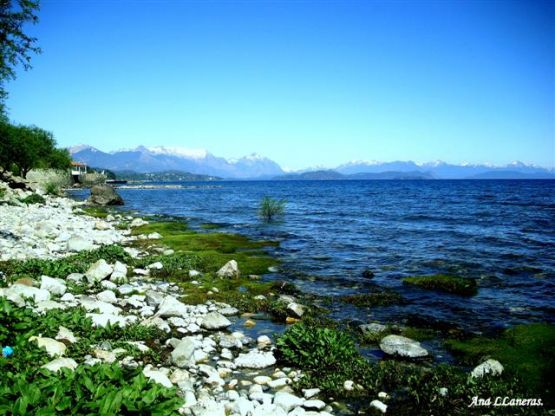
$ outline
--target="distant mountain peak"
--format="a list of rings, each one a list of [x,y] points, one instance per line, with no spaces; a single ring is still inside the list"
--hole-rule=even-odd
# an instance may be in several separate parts
[[[94,152],[99,152],[101,151],[89,145],[84,144],[80,144],[68,148],[69,153],[72,154],[80,152],[87,150]]]

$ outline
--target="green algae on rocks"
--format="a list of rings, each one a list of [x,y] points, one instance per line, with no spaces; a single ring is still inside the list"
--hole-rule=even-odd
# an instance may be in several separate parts
[[[434,275],[410,277],[403,278],[402,280],[404,284],[416,286],[422,289],[439,291],[464,296],[472,296],[477,294],[477,285],[475,279],[465,278],[457,276],[439,274]]]
[[[185,223],[177,221],[152,222],[132,229],[132,235],[159,233],[163,238],[163,244],[179,253],[196,255],[201,259],[203,272],[215,272],[230,260],[236,260],[240,270],[245,275],[266,273],[269,267],[277,265],[277,261],[266,253],[266,248],[278,246],[278,242],[270,241],[253,241],[241,235],[222,233],[201,233],[191,230]],[[145,246],[152,244],[152,240],[137,240],[136,245]]]

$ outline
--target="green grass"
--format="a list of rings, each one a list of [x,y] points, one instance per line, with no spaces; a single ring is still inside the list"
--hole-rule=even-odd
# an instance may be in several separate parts
[[[100,207],[83,207],[81,208],[82,212],[81,215],[85,215],[90,216],[96,218],[102,218],[102,219],[106,218],[109,214],[108,210],[106,208]]]
[[[436,275],[402,278],[403,284],[416,286],[422,289],[440,291],[463,296],[474,296],[478,292],[476,281],[475,279],[465,278],[450,275],[436,274]]]
[[[45,186],[45,192],[49,195],[53,195],[55,196],[60,195],[61,191],[59,186],[56,183],[52,182],[48,182]]]
[[[33,193],[25,198],[21,199],[21,203],[22,202],[29,205],[30,204],[43,204],[46,202],[44,198],[41,196],[37,194]]]
[[[498,338],[476,337],[464,340],[446,340],[445,345],[462,363],[474,366],[489,358],[497,359],[504,366],[506,371],[510,372],[526,380],[535,389],[547,388],[552,394],[555,388],[552,375],[555,374],[555,325],[536,323],[538,324],[520,325],[507,330]]]
[[[265,252],[264,248],[278,245],[278,242],[266,241],[252,241],[242,235],[222,233],[198,233],[188,228],[186,224],[175,221],[166,221],[164,222],[155,222],[133,229],[132,235],[156,233],[163,235],[163,244],[179,253],[198,256],[200,260],[199,266],[203,272],[215,272],[231,259],[236,260],[242,274],[246,275],[267,273],[268,267],[278,264],[276,260],[271,257]],[[147,246],[152,243],[148,240],[139,240],[135,243],[140,246]]]

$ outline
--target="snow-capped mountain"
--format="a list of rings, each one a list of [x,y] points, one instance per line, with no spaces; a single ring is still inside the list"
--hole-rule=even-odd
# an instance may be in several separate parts
[[[555,170],[517,162],[503,166],[496,166],[489,164],[451,164],[441,161],[418,163],[411,161],[394,161],[390,162],[368,161],[352,161],[333,169],[318,167],[286,172],[275,162],[270,159],[254,153],[238,159],[228,159],[216,156],[204,149],[192,149],[180,147],[159,146],[151,147],[140,146],[133,149],[124,149],[108,153],[87,145],[80,145],[68,148],[74,160],[84,162],[91,166],[118,171],[126,170],[141,173],[166,171],[170,170],[235,179],[265,179],[280,177],[286,173],[294,176],[319,171],[336,172],[342,175],[336,175],[338,179],[343,175],[350,177],[362,179],[398,177],[403,176],[442,179],[555,179]],[[311,178],[315,175],[307,175]]]
[[[284,173],[278,164],[267,158],[254,154],[235,160],[228,160],[224,158],[215,156],[203,149],[190,149],[179,147],[167,147],[163,146],[149,147],[142,146],[132,149],[124,149],[107,153],[93,147],[84,145],[68,148],[74,160],[84,162],[91,166],[117,171],[128,170],[139,172],[157,172],[170,170],[190,172],[190,173],[217,176],[225,178],[270,178]]]

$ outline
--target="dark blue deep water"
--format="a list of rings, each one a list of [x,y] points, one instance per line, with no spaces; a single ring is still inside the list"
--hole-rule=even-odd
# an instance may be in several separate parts
[[[166,214],[183,217],[194,227],[207,222],[221,224],[224,231],[233,231],[258,239],[280,240],[281,244],[275,253],[283,262],[279,272],[270,277],[291,280],[305,291],[329,295],[363,293],[374,285],[396,289],[409,301],[405,304],[361,310],[336,305],[333,312],[336,317],[367,321],[404,322],[408,319],[458,325],[477,332],[533,321],[555,321],[555,181],[504,181],[298,181],[188,183],[186,189],[118,190],[126,202],[125,208],[152,214]],[[479,279],[479,294],[469,298],[406,287],[400,283],[403,276],[448,273]],[[266,195],[288,201],[283,221],[273,224],[262,224],[257,217],[257,204]],[[375,273],[374,279],[362,278],[365,268]]]

